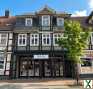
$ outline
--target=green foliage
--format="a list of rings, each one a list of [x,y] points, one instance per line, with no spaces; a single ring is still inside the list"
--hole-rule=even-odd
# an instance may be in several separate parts
[[[65,21],[64,25],[65,29],[64,32],[64,36],[63,37],[59,39],[58,43],[59,45],[67,50],[66,54],[68,59],[76,63],[81,63],[80,55],[81,56],[82,56],[84,49],[87,47],[89,35],[89,31],[83,31],[85,30],[81,27],[79,22],[73,21]]]

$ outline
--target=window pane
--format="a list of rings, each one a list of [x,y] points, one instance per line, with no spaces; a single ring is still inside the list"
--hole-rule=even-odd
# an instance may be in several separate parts
[[[26,26],[32,26],[32,18],[26,18]]]
[[[23,38],[23,44],[27,43],[26,42],[25,38],[24,40]]]
[[[30,40],[33,42],[30,43],[34,44],[34,39]]]
[[[22,39],[19,39],[19,44],[22,44]]]
[[[33,46],[37,46],[39,42],[39,34],[31,34],[30,39],[30,45]]]
[[[4,65],[3,67],[3,64],[0,63],[0,69],[3,69]]]
[[[6,44],[6,39],[1,39],[1,44],[5,44],[4,45]]]
[[[46,39],[44,37],[43,42],[45,45],[46,43]]]
[[[84,59],[82,60],[86,60],[82,62],[84,63],[80,66],[87,66],[85,67],[89,66],[92,66],[92,62],[88,59],[89,60]]]
[[[4,54],[0,53],[0,69],[3,69],[4,67]]]
[[[18,37],[18,45],[21,46],[26,46],[26,41],[27,37],[26,39],[27,35],[28,34],[19,34]]]
[[[50,44],[49,38],[47,38],[47,44]]]
[[[35,39],[35,44],[37,44],[37,39]]]
[[[7,34],[1,34],[0,37],[1,35],[0,40],[0,44],[5,46],[6,44],[7,46]]]
[[[45,26],[49,26],[50,24],[50,16],[46,15],[44,16],[42,16],[42,25]]]
[[[57,18],[57,25],[59,26],[63,26],[64,24],[64,19],[62,18]]]
[[[55,44],[57,44],[57,40],[58,41],[56,37],[55,39]]]
[[[51,45],[51,41],[50,34],[42,34],[42,44],[45,45]]]

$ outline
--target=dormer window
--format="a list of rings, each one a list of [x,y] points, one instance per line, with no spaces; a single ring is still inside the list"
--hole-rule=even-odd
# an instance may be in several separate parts
[[[63,26],[64,24],[64,19],[62,18],[57,18],[57,26]]]
[[[25,25],[26,26],[32,26],[32,18],[26,18]]]
[[[42,26],[49,26],[50,24],[50,16],[48,15],[43,15],[42,18]]]

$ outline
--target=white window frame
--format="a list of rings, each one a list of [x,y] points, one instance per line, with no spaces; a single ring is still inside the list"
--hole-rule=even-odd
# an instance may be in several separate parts
[[[18,34],[18,46],[26,46],[27,44],[27,34]],[[20,44],[20,41],[21,37],[19,36],[22,36],[22,44]],[[25,44],[23,44],[23,39],[26,39],[25,40]],[[24,38],[24,37],[25,37],[26,38]]]
[[[64,26],[64,18],[58,17],[57,20],[57,26]],[[62,22],[60,24],[60,19]]]
[[[54,33],[53,36],[53,44],[54,46],[58,46],[58,45],[55,41],[56,38],[57,40],[62,37],[63,37],[63,34],[61,33]],[[55,35],[56,35],[56,36],[55,37]]]
[[[3,55],[3,60],[0,60],[1,61],[3,61],[4,63],[3,64],[3,68],[0,68],[0,70],[5,70],[5,58],[5,54],[0,52],[0,56]],[[0,63],[0,65],[1,65],[1,64]]]
[[[32,18],[26,18],[25,21],[25,26],[32,26],[32,22]],[[30,20],[31,22],[31,24],[28,24],[28,20]]]
[[[51,44],[51,34],[49,33],[43,33],[42,36],[42,45],[45,46],[50,46]],[[47,38],[49,38],[49,43],[50,44],[45,44],[43,40],[46,39],[46,43],[47,43]],[[45,38],[44,36],[45,34]],[[48,35],[50,36],[47,36]]]
[[[37,33],[33,34],[35,33],[31,34],[30,35],[30,46],[38,46],[39,44],[39,34],[35,34]],[[32,39],[34,39],[34,44],[32,44]],[[35,44],[35,39],[37,39],[37,44]],[[32,36],[33,36],[33,37],[32,38]],[[37,36],[37,37],[36,38],[36,36]]]
[[[3,46],[7,46],[8,36],[8,34],[6,33],[0,33],[0,45]],[[1,44],[1,40],[3,39],[7,41],[3,44]],[[6,35],[6,37],[2,37],[2,35]]]
[[[50,25],[50,16],[48,15],[44,15],[42,17],[42,26],[51,26]],[[46,25],[44,23],[44,20],[46,21],[47,20],[48,20],[48,24]],[[47,16],[47,19],[45,19],[43,18],[46,16]]]

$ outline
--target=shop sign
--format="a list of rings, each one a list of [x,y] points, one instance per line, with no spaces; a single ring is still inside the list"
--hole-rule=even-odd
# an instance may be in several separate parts
[[[34,59],[49,59],[49,55],[34,55]]]

